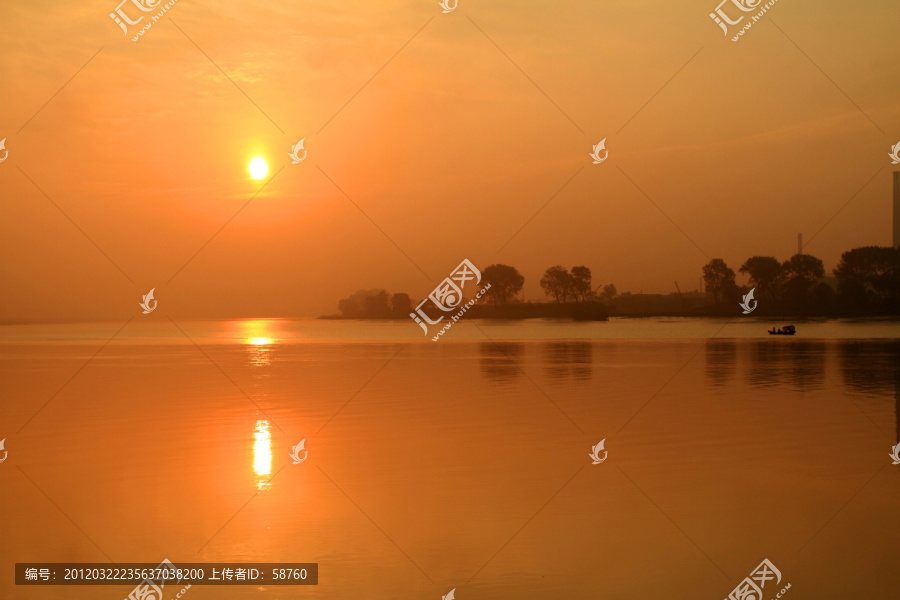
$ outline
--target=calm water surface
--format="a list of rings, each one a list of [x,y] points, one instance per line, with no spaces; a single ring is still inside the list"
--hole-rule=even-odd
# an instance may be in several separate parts
[[[770,337],[764,331],[776,323],[748,320],[633,319],[584,324],[561,322],[459,322],[438,344],[427,341],[412,323],[301,321],[178,322],[155,318],[131,322],[113,338],[123,323],[0,327],[0,426],[10,456],[0,466],[1,598],[125,598],[130,587],[20,587],[12,585],[12,562],[203,561],[319,562],[317,587],[192,587],[183,598],[439,598],[455,587],[457,599],[723,598],[766,557],[792,586],[784,598],[896,598],[900,577],[900,471],[888,456],[900,433],[900,323],[872,321],[797,322],[796,338]],[[603,438],[609,459],[594,466],[587,454]],[[290,448],[305,438],[309,458],[291,465]]]

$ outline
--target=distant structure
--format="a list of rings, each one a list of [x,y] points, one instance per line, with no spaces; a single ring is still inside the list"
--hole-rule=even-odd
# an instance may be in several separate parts
[[[798,233],[798,249],[797,253],[799,254],[803,254],[803,242],[802,233]]]
[[[895,171],[893,174],[893,246],[896,248],[900,248],[900,171]]]

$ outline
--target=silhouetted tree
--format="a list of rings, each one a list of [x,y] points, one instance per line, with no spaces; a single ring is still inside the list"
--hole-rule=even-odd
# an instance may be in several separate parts
[[[755,256],[746,260],[739,270],[742,274],[748,274],[752,283],[759,291],[759,297],[762,298],[772,299],[776,294],[782,271],[782,265],[775,257],[767,256]]]
[[[391,296],[391,312],[393,317],[407,317],[412,311],[412,307],[409,295],[405,293],[396,293]]]
[[[385,290],[375,289],[370,290],[359,290],[347,298],[340,300],[338,304],[338,308],[344,317],[353,318],[386,318],[390,316],[391,312],[388,306],[389,297]]]
[[[810,290],[811,306],[812,312],[823,314],[831,313],[835,308],[836,304],[836,295],[834,289],[829,285],[823,281],[818,283]]]
[[[718,303],[720,295],[724,295],[724,292],[736,289],[735,276],[735,272],[727,266],[723,259],[715,258],[703,267],[703,278],[707,292],[712,294],[714,302]]]
[[[784,285],[784,300],[786,305],[794,310],[801,310],[805,312],[810,308],[807,303],[809,290],[824,277],[824,265],[820,259],[811,255],[801,254],[796,254],[782,264],[782,270]]]
[[[524,283],[524,278],[514,267],[501,264],[493,264],[486,267],[483,272],[483,277],[486,282],[492,284],[485,294],[489,300],[495,304],[504,304],[521,291]]]
[[[616,297],[617,291],[615,285],[611,284],[608,284],[603,287],[603,290],[601,294],[601,298],[608,302],[612,301],[612,299]]]
[[[801,254],[796,254],[782,265],[783,274],[786,281],[801,288],[805,291],[819,281],[825,274],[823,262],[818,258],[811,255]]]
[[[869,246],[852,249],[843,253],[837,268],[833,272],[838,281],[838,290],[846,308],[856,311],[872,308],[886,309],[892,312],[900,312],[900,248]]]
[[[585,266],[573,266],[571,273],[573,284],[573,290],[576,300],[580,293],[582,301],[586,300],[586,297],[590,295],[592,291],[591,280],[591,270]]]
[[[556,302],[565,302],[567,296],[571,293],[574,281],[571,274],[562,266],[559,265],[548,268],[545,272],[544,276],[540,279],[540,284],[546,295],[553,296]]]
[[[385,318],[391,315],[391,311],[389,305],[389,298],[388,294],[385,290],[381,290],[377,295],[369,296],[365,299],[365,316],[372,318]]]

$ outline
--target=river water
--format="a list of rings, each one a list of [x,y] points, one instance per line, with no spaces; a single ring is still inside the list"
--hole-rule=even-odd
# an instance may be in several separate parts
[[[763,589],[767,600],[789,584],[783,598],[894,598],[900,585],[900,468],[888,457],[900,431],[900,323],[888,321],[795,322],[797,337],[768,337],[769,321],[698,319],[614,319],[605,323],[461,321],[435,343],[413,323],[298,320],[181,322],[156,315],[123,323],[7,326],[0,328],[0,434],[9,457],[0,466],[1,598],[125,598],[131,586],[29,587],[12,585],[14,562],[317,562],[319,586],[192,587],[183,598],[440,598],[454,588],[456,599],[724,598],[766,558],[782,575]],[[308,459],[292,465],[291,448],[303,439]],[[588,454],[602,439],[607,458],[595,465]]]

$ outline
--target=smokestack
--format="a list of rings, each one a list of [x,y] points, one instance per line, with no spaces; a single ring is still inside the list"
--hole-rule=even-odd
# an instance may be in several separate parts
[[[802,233],[798,233],[798,254],[803,254],[803,244]]]
[[[893,174],[893,246],[896,248],[900,248],[900,171],[895,171]]]

